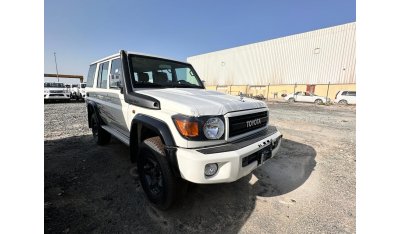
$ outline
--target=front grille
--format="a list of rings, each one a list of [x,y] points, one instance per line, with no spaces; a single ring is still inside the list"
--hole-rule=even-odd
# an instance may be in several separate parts
[[[229,137],[233,137],[242,134],[252,131],[259,128],[264,127],[267,125],[268,121],[268,111],[263,111],[265,112],[260,112],[246,115],[231,117],[229,117]]]
[[[62,93],[65,91],[61,90],[50,90],[50,93]]]

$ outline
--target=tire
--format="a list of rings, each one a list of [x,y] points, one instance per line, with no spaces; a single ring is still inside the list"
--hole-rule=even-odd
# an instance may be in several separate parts
[[[295,99],[293,98],[289,98],[288,101],[290,103],[294,103],[295,101]]]
[[[99,119],[95,113],[94,112],[91,116],[92,129],[92,133],[95,141],[98,145],[104,145],[110,142],[111,136],[111,134],[106,131],[102,128],[101,127],[99,120]]]
[[[149,201],[157,208],[161,210],[166,210],[170,208],[175,204],[179,197],[183,196],[186,192],[188,183],[181,178],[175,177],[167,159],[163,143],[160,137],[153,137],[145,140],[143,142],[139,147],[139,152],[137,164],[141,185]]]
[[[319,105],[323,103],[324,102],[320,99],[316,99],[314,102],[314,103]]]
[[[338,103],[338,104],[343,105],[348,105],[348,104],[347,100],[340,100]]]

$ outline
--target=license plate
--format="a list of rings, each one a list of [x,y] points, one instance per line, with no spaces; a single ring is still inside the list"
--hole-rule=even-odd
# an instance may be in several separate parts
[[[266,162],[267,160],[271,158],[272,154],[271,146],[270,148],[269,146],[265,148],[266,149],[261,150],[260,156],[261,158],[261,162],[262,164]]]

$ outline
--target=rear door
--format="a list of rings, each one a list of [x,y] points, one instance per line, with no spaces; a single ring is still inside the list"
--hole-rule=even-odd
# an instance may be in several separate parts
[[[109,60],[105,62],[99,63],[98,68],[97,76],[97,80],[95,92],[91,93],[90,95],[95,101],[97,105],[100,116],[107,125],[109,124],[111,119],[109,114],[107,110],[107,105],[108,105],[107,101],[108,85],[108,77],[110,64]]]
[[[115,59],[111,60],[111,67],[110,72],[108,78],[109,83],[108,98],[107,112],[109,113],[110,119],[110,125],[120,132],[126,136],[129,136],[129,127],[126,121],[125,117],[127,113],[128,109],[128,104],[124,100],[124,96],[121,92],[120,86],[121,82],[121,61],[120,57]]]

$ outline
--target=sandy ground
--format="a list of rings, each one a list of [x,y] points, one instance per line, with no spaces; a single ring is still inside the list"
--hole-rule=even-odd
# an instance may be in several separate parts
[[[268,103],[271,113],[270,123],[277,126],[284,136],[281,149],[277,156],[251,174],[233,183],[213,185],[195,185],[191,186],[186,197],[174,210],[163,212],[156,210],[148,204],[138,181],[135,164],[130,163],[127,147],[113,138],[109,145],[100,147],[93,142],[90,130],[87,126],[85,103],[56,103],[45,105],[45,134],[44,139],[45,187],[44,189],[45,233],[85,233],[89,232],[104,233],[155,233],[159,232],[176,233],[198,232],[251,233],[355,233],[356,174],[355,139],[356,114],[355,107],[318,106],[306,104]]]

